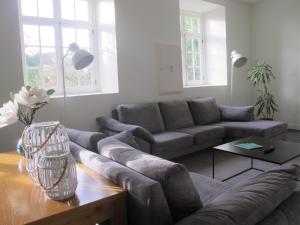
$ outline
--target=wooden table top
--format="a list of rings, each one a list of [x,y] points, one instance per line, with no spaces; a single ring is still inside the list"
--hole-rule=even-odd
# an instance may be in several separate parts
[[[29,223],[43,218],[48,217],[68,211],[84,205],[99,201],[104,201],[113,198],[123,197],[127,194],[123,189],[110,182],[110,181],[84,166],[80,164],[77,165],[77,169],[78,185],[75,196],[66,201],[55,201],[48,198],[44,193],[41,187],[34,183],[27,174],[25,166],[25,158],[21,157],[15,152],[8,152],[4,153],[0,153],[0,225],[16,225]]]

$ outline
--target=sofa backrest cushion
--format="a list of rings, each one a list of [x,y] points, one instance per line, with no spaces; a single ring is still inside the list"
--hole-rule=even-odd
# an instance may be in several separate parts
[[[198,125],[205,125],[217,122],[221,121],[220,120],[220,112],[215,100],[213,97],[205,97],[207,98],[194,99],[188,102],[195,122]]]
[[[70,147],[72,154],[77,161],[92,169],[99,174],[107,178],[127,191],[127,200],[128,224],[135,225],[172,225],[173,223],[171,213],[160,183],[145,176],[131,169],[101,155],[90,152],[74,143],[70,143]]]
[[[229,190],[222,193],[209,203],[202,209],[198,211],[193,215],[182,220],[178,225],[185,225],[187,224],[191,225],[198,224],[215,225],[219,224],[242,225],[254,225],[256,224],[270,214],[284,201],[293,193],[297,185],[296,179],[299,179],[299,165],[287,165],[261,174],[257,176],[237,184]]]
[[[101,140],[98,144],[98,149],[100,154],[132,169],[144,175],[145,176],[157,181],[161,184],[175,222],[189,215],[202,207],[202,204],[199,195],[194,186],[187,170],[183,165],[171,162],[139,151],[111,137]]]
[[[221,115],[221,120],[226,121],[227,121],[246,122],[255,120],[254,119],[254,106],[235,107],[220,105],[219,104],[219,108]]]
[[[194,123],[193,118],[189,109],[188,105],[186,101],[168,101],[166,102],[160,102],[159,105],[167,130],[174,130],[194,126]]]
[[[149,132],[154,133],[159,133],[165,131],[165,129],[162,117],[157,103],[147,103],[145,104],[139,104],[119,105],[117,108],[118,115],[119,119],[122,123],[130,124],[140,126],[148,130]]]

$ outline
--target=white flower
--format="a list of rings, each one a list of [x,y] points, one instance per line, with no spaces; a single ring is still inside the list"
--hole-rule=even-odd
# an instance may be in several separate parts
[[[49,97],[46,90],[41,88],[35,87],[26,86],[22,87],[18,94],[15,95],[15,100],[20,104],[31,108],[35,108],[39,107],[40,104],[47,103],[49,102]]]
[[[15,102],[10,101],[6,103],[5,103],[1,109],[0,107],[0,128],[16,123],[19,120],[18,115],[18,104],[15,100]]]

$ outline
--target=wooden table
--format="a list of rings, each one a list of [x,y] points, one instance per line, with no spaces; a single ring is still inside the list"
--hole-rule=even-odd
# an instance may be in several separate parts
[[[25,166],[25,159],[14,152],[9,152],[5,153],[0,153],[0,225],[19,225],[23,224],[30,225],[94,225],[105,221],[110,220],[113,225],[127,225],[126,212],[126,192],[103,177],[82,165],[77,164],[78,184],[75,196],[66,201],[55,201],[46,197],[41,187],[34,183],[27,174]]]

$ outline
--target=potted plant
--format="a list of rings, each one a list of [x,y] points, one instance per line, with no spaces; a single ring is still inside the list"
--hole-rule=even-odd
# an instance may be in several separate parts
[[[257,117],[262,120],[273,120],[274,118],[274,114],[279,111],[278,110],[278,106],[275,101],[274,97],[269,91],[269,86],[273,78],[275,80],[275,76],[272,71],[272,67],[268,64],[264,63],[266,62],[260,63],[259,62],[249,71],[248,78],[249,80],[254,86],[259,88],[258,92],[260,92],[260,94],[257,99],[257,101],[255,105],[257,108]]]

